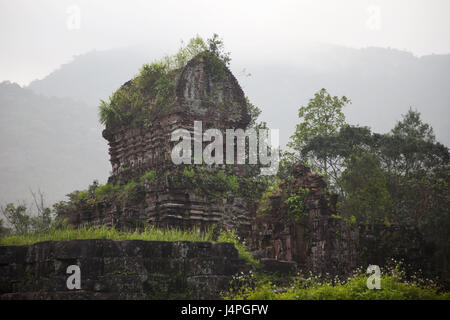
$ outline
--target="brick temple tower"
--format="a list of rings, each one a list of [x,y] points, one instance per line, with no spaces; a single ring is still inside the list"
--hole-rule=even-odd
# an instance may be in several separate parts
[[[221,74],[213,74],[210,59],[217,63],[223,63],[218,59],[204,53],[197,56],[180,69],[174,70],[170,75],[176,85],[173,93],[174,97],[171,104],[155,110],[155,117],[150,126],[137,128],[122,125],[116,126],[107,124],[106,128],[103,132],[103,136],[109,143],[110,160],[113,168],[111,180],[115,180],[119,177],[128,180],[129,175],[124,172],[130,169],[131,176],[152,168],[159,168],[163,166],[171,166],[170,153],[174,143],[170,143],[170,135],[173,130],[180,128],[193,130],[194,121],[202,121],[204,130],[210,128],[246,128],[250,120],[244,94],[236,79],[224,64],[219,71]],[[122,86],[130,86],[129,81]],[[149,97],[154,93],[148,92]]]
[[[168,80],[173,84],[166,97],[167,105],[154,105],[156,94],[152,81],[143,79],[144,83],[143,97],[145,113],[150,116],[139,124],[108,121],[102,135],[109,142],[109,150],[112,172],[107,183],[125,185],[133,181],[142,182],[142,176],[149,172],[156,173],[156,177],[149,183],[142,183],[133,192],[132,196],[123,201],[107,201],[95,209],[71,219],[74,224],[84,223],[133,227],[140,223],[147,223],[160,227],[172,227],[189,228],[194,226],[205,227],[215,224],[228,228],[249,229],[250,225],[246,203],[238,197],[218,197],[212,198],[196,191],[193,187],[183,183],[183,165],[174,165],[171,159],[171,151],[176,142],[170,142],[171,133],[178,128],[186,129],[193,133],[194,121],[202,121],[203,131],[209,128],[226,129],[246,129],[250,121],[245,95],[235,77],[218,57],[207,51],[196,56],[180,69],[169,71]],[[119,89],[133,92],[136,81],[130,80]],[[121,112],[125,115],[130,113],[129,106],[121,105]],[[203,169],[213,172],[218,167],[201,165]],[[243,170],[236,169],[241,175]]]

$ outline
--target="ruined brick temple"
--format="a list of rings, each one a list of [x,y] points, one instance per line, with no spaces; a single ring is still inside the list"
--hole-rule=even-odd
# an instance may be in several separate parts
[[[236,229],[241,236],[248,239],[256,256],[285,261],[294,261],[303,268],[312,271],[341,273],[355,267],[355,241],[357,234],[343,221],[334,218],[336,197],[328,194],[325,182],[321,178],[299,163],[292,171],[293,181],[282,186],[287,193],[295,193],[298,188],[308,188],[311,192],[305,200],[306,216],[300,223],[286,218],[287,208],[283,199],[275,197],[270,198],[272,211],[265,217],[257,216],[255,207],[251,207],[241,196],[225,197],[211,197],[197,192],[190,186],[183,183],[181,166],[173,165],[170,154],[175,143],[170,141],[171,132],[178,128],[188,129],[193,137],[193,121],[202,121],[204,130],[209,128],[232,129],[246,129],[250,121],[245,95],[232,73],[224,65],[219,78],[212,70],[208,55],[198,55],[182,68],[174,71],[170,74],[175,84],[173,100],[164,107],[156,110],[150,125],[136,126],[111,122],[107,124],[102,136],[108,141],[112,173],[108,182],[125,184],[138,178],[150,170],[158,171],[156,180],[133,191],[133,196],[121,202],[104,202],[93,209],[79,210],[71,216],[71,223],[76,225],[84,223],[125,227],[134,227],[141,222],[161,227],[202,228],[214,225],[229,229]],[[235,174],[246,175],[245,168],[238,165],[233,168]],[[154,92],[146,91],[146,99],[150,101]],[[121,87],[126,89],[133,85],[130,80]],[[212,171],[217,168],[201,165]]]
[[[251,120],[245,94],[234,76],[221,60],[206,52],[195,57],[182,67],[168,72],[164,81],[170,84],[165,91],[155,86],[156,81],[151,74],[132,79],[119,88],[118,113],[127,120],[113,118],[107,122],[103,135],[108,142],[112,171],[107,185],[120,185],[120,191],[108,196],[80,201],[68,216],[69,223],[76,225],[86,224],[114,226],[118,228],[132,228],[147,225],[161,227],[188,228],[197,227],[203,229],[214,225],[222,229],[235,229],[242,238],[246,239],[256,257],[276,261],[290,261],[303,270],[317,273],[346,274],[357,266],[384,262],[387,255],[398,257],[413,256],[420,260],[423,251],[410,248],[412,244],[422,247],[419,240],[405,242],[404,248],[382,249],[376,248],[391,248],[390,239],[406,233],[383,226],[379,228],[381,235],[370,235],[363,226],[352,225],[336,214],[337,196],[329,193],[326,184],[322,178],[299,162],[293,167],[289,178],[280,185],[280,192],[262,201],[260,192],[265,192],[247,185],[249,169],[249,165],[176,165],[172,162],[171,153],[176,142],[171,140],[171,133],[176,129],[187,129],[194,138],[194,121],[202,121],[202,132],[210,128],[217,128],[223,132],[227,129],[247,129]],[[308,189],[309,193],[302,200],[303,213],[301,219],[296,220],[289,216],[290,209],[286,202],[289,197],[301,195],[300,191]],[[216,177],[220,170],[240,179],[238,190],[231,191],[219,185],[222,181]],[[133,118],[133,103],[129,102],[136,92],[140,92],[139,114]],[[372,248],[369,254],[362,254],[361,246]],[[269,208],[263,214],[259,213],[264,205]],[[161,97],[161,91],[168,93]],[[210,143],[203,141],[203,147]],[[226,147],[223,151],[226,160]]]
[[[171,133],[178,128],[187,129],[193,134],[194,121],[201,121],[203,129],[214,128],[224,129],[233,128],[245,129],[250,121],[245,96],[236,79],[225,65],[220,66],[219,77],[211,62],[212,56],[206,53],[197,56],[180,69],[171,71],[169,75],[174,87],[166,105],[153,108],[151,123],[137,126],[111,122],[107,123],[103,135],[108,142],[112,172],[108,182],[125,184],[133,180],[137,180],[146,172],[154,170],[158,173],[155,181],[137,189],[134,196],[120,204],[112,203],[105,203],[94,210],[88,210],[72,215],[71,220],[72,224],[92,223],[96,224],[133,227],[139,222],[163,227],[168,226],[186,228],[195,227],[205,227],[217,224],[230,228],[251,228],[244,201],[236,196],[232,200],[216,199],[200,194],[176,179],[182,175],[182,166],[173,165],[170,152],[176,143],[170,141]],[[144,92],[144,100],[149,104],[156,94],[151,89]],[[120,90],[132,86],[132,81],[127,81]],[[214,167],[206,166],[206,170],[215,171]]]
[[[269,199],[270,205],[268,214],[257,218],[253,228],[253,244],[257,254],[263,257],[286,261],[296,261],[300,269],[311,271],[317,274],[345,274],[350,272],[357,266],[357,246],[359,233],[357,228],[351,226],[343,220],[336,217],[336,207],[337,195],[331,194],[327,191],[327,185],[319,175],[312,173],[309,168],[299,162],[292,168],[291,175],[293,179],[285,181],[281,186],[279,194],[272,195]],[[299,221],[295,221],[287,216],[288,209],[285,200],[287,194],[294,194],[299,190],[309,190],[304,199],[305,216]]]

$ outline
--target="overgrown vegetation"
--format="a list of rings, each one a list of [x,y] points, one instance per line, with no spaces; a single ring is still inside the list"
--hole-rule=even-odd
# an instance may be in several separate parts
[[[212,38],[207,39],[206,42],[199,36],[192,38],[185,46],[182,41],[182,45],[177,53],[171,56],[166,56],[160,60],[152,63],[143,65],[138,75],[119,88],[107,101],[102,100],[99,109],[100,122],[108,126],[124,125],[151,128],[154,120],[159,113],[164,112],[168,112],[175,101],[175,92],[176,82],[179,75],[178,71],[187,64],[190,60],[200,54],[207,65],[214,80],[219,80],[223,76],[228,65],[231,59],[229,53],[225,52],[223,42],[216,33]]]
[[[241,274],[234,277],[232,281],[228,292],[223,293],[224,298],[228,300],[431,300],[450,300],[450,292],[442,292],[436,284],[432,281],[419,278],[406,279],[396,266],[380,276],[380,289],[368,289],[367,285],[368,275],[358,270],[350,277],[344,280],[336,278],[330,279],[322,278],[316,275],[298,275],[289,279],[257,273]]]
[[[183,182],[188,183],[190,187],[198,192],[199,194],[210,195],[216,198],[224,197],[230,192],[235,194],[239,191],[240,187],[239,183],[242,178],[232,171],[230,170],[214,169],[199,167],[184,167],[181,179]],[[173,176],[172,182],[178,178]]]
[[[274,213],[278,218],[284,219],[287,223],[292,222],[296,223],[307,217],[307,211],[306,202],[310,193],[309,188],[297,188],[290,190],[286,186],[293,182],[292,177],[289,178],[283,179],[275,178],[269,181],[267,189],[262,195],[260,201],[258,202],[257,215],[260,218],[273,218]],[[277,207],[277,211],[274,212],[274,208],[272,208],[273,201],[276,197],[279,199],[281,206]],[[286,213],[285,217],[278,210]]]
[[[67,195],[68,199],[67,201],[61,201],[53,205],[53,211],[56,219],[55,224],[62,224],[73,212],[92,212],[104,204],[110,205],[122,205],[127,201],[133,199],[137,199],[147,187],[157,184],[157,174],[156,170],[150,170],[144,172],[142,175],[125,183],[123,183],[119,180],[114,183],[107,183],[101,186],[96,180],[85,190],[77,190]]]
[[[105,205],[109,206],[116,205],[120,207],[130,200],[136,200],[148,191],[156,191],[169,186],[173,188],[181,188],[194,191],[200,197],[207,197],[211,202],[222,201],[222,199],[232,199],[236,197],[244,198],[249,206],[256,206],[259,199],[268,182],[268,178],[253,175],[241,176],[231,166],[220,168],[215,168],[196,166],[180,166],[169,170],[163,169],[146,171],[142,175],[123,183],[119,181],[102,185],[95,181],[85,190],[78,190],[67,195],[69,200],[56,203],[53,208],[57,223],[65,221],[75,212],[94,212]]]
[[[225,230],[220,233],[220,234],[217,240],[219,242],[230,242],[234,244],[238,251],[239,255],[240,258],[253,265],[258,266],[260,262],[253,258],[253,257],[248,249],[246,244],[245,241],[241,241],[241,240],[234,230]]]
[[[272,204],[272,198],[281,196],[282,192],[280,185],[282,181],[282,180],[278,179],[274,179],[268,186],[267,188],[262,195],[260,200],[258,203],[257,212],[257,216],[261,217],[265,215],[269,215],[273,211]]]
[[[293,221],[298,222],[307,215],[306,201],[309,194],[309,188],[299,188],[295,194],[291,195],[285,200],[285,204],[286,204],[288,209],[287,212],[289,216]]]

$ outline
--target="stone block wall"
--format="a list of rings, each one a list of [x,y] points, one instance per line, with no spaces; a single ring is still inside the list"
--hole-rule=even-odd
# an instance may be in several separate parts
[[[238,258],[238,253],[233,244],[229,243],[189,242],[161,242],[136,240],[122,241],[102,240],[77,240],[58,242],[45,242],[24,246],[0,246],[0,299],[177,299],[220,299],[220,292],[227,289],[232,276],[240,271],[247,272],[251,267]],[[81,275],[81,289],[68,290],[66,283],[69,276],[66,272],[69,265],[76,265],[80,267]]]

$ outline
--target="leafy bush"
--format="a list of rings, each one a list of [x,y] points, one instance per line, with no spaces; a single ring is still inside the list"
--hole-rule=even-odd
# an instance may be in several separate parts
[[[138,183],[135,181],[133,180],[129,182],[123,187],[123,192],[124,194],[128,194],[130,193],[137,187]]]
[[[155,169],[150,171],[147,171],[136,180],[132,180],[125,184],[121,184],[119,180],[116,184],[108,183],[101,185],[96,181],[85,190],[80,190],[68,195],[71,204],[72,204],[76,207],[85,200],[88,205],[95,205],[106,200],[117,201],[122,201],[128,198],[135,193],[137,188],[142,186],[146,183],[151,183],[155,181],[156,177],[156,173]],[[55,204],[58,206],[61,204]]]
[[[135,123],[139,115],[143,114],[144,102],[144,98],[140,89],[136,87],[136,78],[121,87],[109,98],[109,102],[102,100],[99,109],[100,122],[103,124],[111,123],[118,123],[131,125]]]
[[[81,190],[77,192],[77,197],[79,201],[82,201],[87,199],[88,198],[88,194],[87,190]]]
[[[216,174],[216,176],[219,182],[220,183],[225,186],[225,188],[233,192],[237,192],[239,188],[238,176],[231,174],[227,174],[222,170],[218,170]]]
[[[152,171],[147,171],[141,176],[139,181],[142,183],[150,183],[154,181],[156,177],[156,170],[150,170]]]
[[[258,216],[262,216],[270,214],[272,211],[272,202],[271,198],[275,196],[280,196],[282,192],[281,191],[280,185],[282,181],[282,180],[275,178],[275,180],[270,183],[266,190],[262,195],[260,200],[258,203],[257,214]]]
[[[109,198],[109,197],[120,189],[120,185],[118,184],[114,184],[108,183],[104,185],[99,185],[95,190],[94,192],[95,198],[99,200],[103,200]]]
[[[285,204],[287,205],[288,209],[288,214],[290,218],[296,222],[297,222],[307,214],[307,209],[305,204],[307,197],[309,193],[309,189],[307,188],[302,188],[298,190],[297,194],[294,194],[290,196],[285,200]]]
[[[246,178],[237,176],[230,170],[223,169],[211,170],[210,168],[192,167],[184,167],[181,175],[183,180],[182,182],[179,181],[175,174],[170,175],[174,183],[185,183],[187,184],[201,194],[211,196],[215,198],[220,198],[225,196],[230,192],[233,194],[237,194],[240,189],[240,181]]]
[[[195,173],[194,169],[192,168],[185,167],[183,170],[183,176],[185,176],[185,177],[190,179],[194,177]]]

